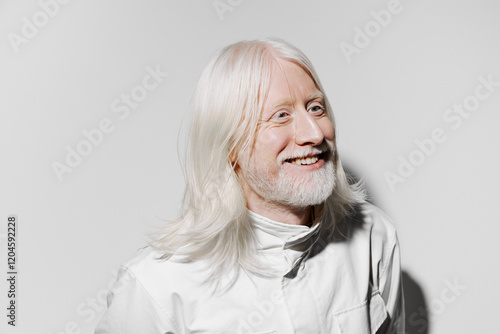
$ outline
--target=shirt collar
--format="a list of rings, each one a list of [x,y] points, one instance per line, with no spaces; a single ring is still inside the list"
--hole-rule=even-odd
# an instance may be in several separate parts
[[[317,230],[320,223],[317,224],[311,228],[307,226],[301,225],[295,225],[278,222],[267,218],[249,210],[248,211],[250,220],[255,229],[262,232],[270,235],[280,240],[283,244],[290,243],[295,243],[295,241],[309,238],[313,233]]]
[[[269,261],[273,263],[281,266],[285,274],[297,267],[307,255],[311,247],[317,239],[320,230],[321,222],[319,222],[312,227],[301,225],[295,225],[278,222],[267,218],[248,210],[248,216],[253,227],[257,243],[257,250],[275,258]]]

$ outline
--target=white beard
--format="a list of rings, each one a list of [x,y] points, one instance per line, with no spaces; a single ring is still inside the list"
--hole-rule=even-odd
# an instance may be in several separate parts
[[[323,203],[332,194],[335,184],[335,170],[332,158],[324,161],[323,167],[318,170],[306,172],[291,176],[281,166],[277,177],[271,177],[267,171],[259,169],[253,162],[246,164],[241,168],[243,176],[251,188],[268,203],[283,205],[296,209],[300,209]]]

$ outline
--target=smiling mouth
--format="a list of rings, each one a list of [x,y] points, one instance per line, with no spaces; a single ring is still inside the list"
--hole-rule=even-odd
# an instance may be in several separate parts
[[[285,162],[291,163],[297,165],[311,165],[316,163],[321,159],[322,159],[324,154],[322,153],[305,157],[299,157],[290,159],[286,159]]]

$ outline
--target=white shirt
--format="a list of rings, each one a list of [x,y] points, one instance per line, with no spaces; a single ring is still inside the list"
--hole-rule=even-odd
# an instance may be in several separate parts
[[[249,212],[255,231],[258,243],[258,256],[271,267],[280,269],[284,276],[269,278],[262,278],[241,273],[234,284],[224,292],[215,292],[203,283],[202,261],[183,263],[170,260],[158,261],[160,254],[149,248],[142,249],[136,257],[122,266],[116,284],[108,296],[108,310],[96,329],[96,334],[119,333],[141,334],[158,333],[166,334],[203,333],[308,333],[350,333],[355,334],[374,333],[384,324],[382,333],[404,333],[404,317],[400,267],[399,246],[395,230],[389,219],[377,208],[369,204],[364,204],[361,211],[363,218],[350,222],[347,230],[333,241],[326,241],[320,223],[312,227],[283,224]]]

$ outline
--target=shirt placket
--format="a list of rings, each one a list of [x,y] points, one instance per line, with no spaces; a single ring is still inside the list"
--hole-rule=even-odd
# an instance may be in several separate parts
[[[318,234],[318,229],[311,234],[296,240],[292,239],[284,243],[283,248],[283,254],[287,262],[290,266],[288,271],[282,279],[282,289],[285,302],[296,334],[307,333],[323,333],[321,315],[317,307],[317,303],[311,290],[320,287],[311,287],[308,283],[307,272],[304,268],[304,263],[315,240]]]

